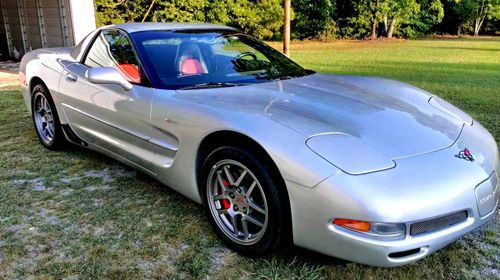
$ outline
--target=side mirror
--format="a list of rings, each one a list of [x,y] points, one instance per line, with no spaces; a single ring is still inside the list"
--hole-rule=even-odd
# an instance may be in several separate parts
[[[132,84],[125,79],[115,68],[109,67],[99,67],[95,68],[91,68],[87,70],[85,75],[88,80],[93,83],[98,84],[115,84],[120,85],[124,89],[128,91],[133,88]]]

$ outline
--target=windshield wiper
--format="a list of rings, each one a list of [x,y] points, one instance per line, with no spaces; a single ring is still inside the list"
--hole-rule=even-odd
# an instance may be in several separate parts
[[[230,87],[236,87],[234,86],[244,85],[242,84],[231,83],[225,82],[208,82],[210,83],[205,83],[197,84],[180,88],[179,90],[201,89],[208,88]]]
[[[291,76],[285,75],[286,76],[282,76],[280,77],[275,79],[275,81],[280,80],[286,80],[294,78],[295,77]]]

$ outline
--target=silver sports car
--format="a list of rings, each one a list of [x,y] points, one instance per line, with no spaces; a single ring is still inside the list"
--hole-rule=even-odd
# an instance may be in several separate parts
[[[491,220],[497,207],[499,192],[499,153],[495,140],[477,121],[442,99],[422,90],[400,82],[378,78],[319,74],[303,68],[264,43],[229,27],[209,24],[146,24],[108,25],[93,32],[74,48],[36,50],[25,55],[22,61],[20,73],[23,94],[41,143],[52,151],[71,143],[100,152],[138,169],[198,203],[202,203],[217,234],[233,249],[245,255],[257,256],[270,253],[291,243],[332,256],[375,266],[397,266],[421,259]]]

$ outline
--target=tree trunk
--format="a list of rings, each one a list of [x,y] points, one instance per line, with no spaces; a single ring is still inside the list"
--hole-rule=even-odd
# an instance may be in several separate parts
[[[482,0],[480,8],[477,13],[475,20],[474,32],[474,36],[477,36],[479,33],[483,22],[486,16],[485,13],[485,0]]]
[[[390,23],[387,35],[387,38],[392,38],[396,22],[396,20],[397,19],[393,18]]]
[[[374,18],[372,25],[371,31],[370,40],[373,40],[377,38],[377,31],[376,33],[377,29],[378,21],[375,19]]]
[[[478,36],[479,32],[480,32],[482,25],[484,21],[484,17],[482,18],[477,18],[475,19],[474,32],[474,36]]]
[[[372,12],[373,20],[371,29],[370,40],[373,40],[377,38],[377,34],[378,20],[377,13],[379,6],[379,0],[376,0],[374,9],[373,7],[372,10]]]
[[[384,14],[383,19],[384,28],[383,29],[382,36],[387,36],[388,28],[388,21],[387,14]]]

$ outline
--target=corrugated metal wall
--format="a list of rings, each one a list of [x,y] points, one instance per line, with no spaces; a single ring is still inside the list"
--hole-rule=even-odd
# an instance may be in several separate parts
[[[17,4],[17,1],[7,0],[0,0],[2,5],[1,4],[2,9],[4,22],[4,26],[6,30],[6,39],[9,47],[13,46],[23,46],[23,43],[21,35],[20,21],[19,12]]]
[[[41,28],[39,20],[38,11],[38,5],[37,0],[25,0],[25,12],[27,19],[27,23],[28,27],[27,30],[29,37],[30,47],[33,49],[40,48],[44,47]]]
[[[69,2],[68,0],[61,0],[57,1],[51,0],[41,0],[43,9],[43,16],[45,20],[47,39],[48,47],[55,46],[68,46],[74,44],[72,36],[71,21],[70,17]]]
[[[8,49],[7,40],[5,32],[5,27],[3,14],[1,11],[2,7],[1,6],[2,3],[0,1],[0,55],[1,57],[6,56],[8,56]]]
[[[15,52],[12,48],[13,45],[17,51],[22,54],[32,49],[47,47],[57,47],[74,45],[70,7],[69,0],[0,0],[0,4],[2,20],[2,29],[0,29],[0,37],[2,33],[1,30],[5,30],[4,38],[0,39],[7,42],[11,56],[15,56]]]

